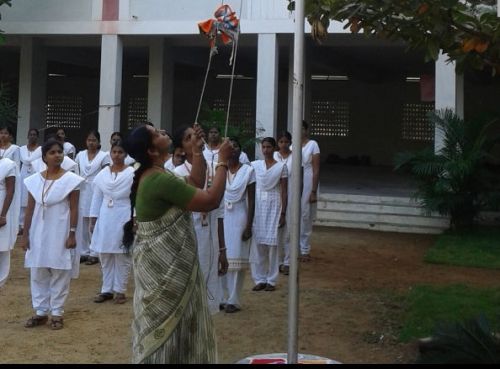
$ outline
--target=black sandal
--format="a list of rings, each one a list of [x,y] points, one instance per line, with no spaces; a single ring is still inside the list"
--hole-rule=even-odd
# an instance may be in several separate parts
[[[113,293],[98,293],[100,294],[96,295],[93,301],[96,303],[101,303],[107,300],[112,300],[113,298]]]
[[[37,315],[33,316],[27,320],[24,326],[26,328],[32,328],[46,324],[48,320],[48,316],[40,316]]]
[[[85,265],[93,265],[99,263],[99,259],[100,258],[96,257],[89,256],[86,262],[85,261]]]

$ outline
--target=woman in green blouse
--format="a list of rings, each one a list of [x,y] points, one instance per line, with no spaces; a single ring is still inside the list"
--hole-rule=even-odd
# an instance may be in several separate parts
[[[216,363],[217,354],[215,334],[206,299],[206,289],[198,263],[196,240],[190,211],[207,212],[218,207],[224,193],[227,173],[227,161],[233,150],[228,140],[224,142],[219,153],[219,161],[212,186],[205,191],[196,188],[164,170],[164,163],[171,141],[164,132],[148,125],[144,125],[133,130],[125,142],[126,150],[140,165],[135,174],[131,197],[132,206],[135,210],[137,230],[132,249],[133,268],[135,281],[133,335],[133,363]],[[191,134],[193,158],[192,176],[204,173],[203,144],[203,131],[196,125]],[[129,247],[133,238],[130,222],[125,228],[124,245]]]

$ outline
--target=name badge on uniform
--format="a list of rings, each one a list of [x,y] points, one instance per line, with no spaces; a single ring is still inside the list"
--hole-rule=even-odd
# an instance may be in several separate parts
[[[226,208],[230,210],[231,210],[233,206],[231,202],[226,202],[225,205],[226,203]]]
[[[109,199],[107,205],[110,209],[111,208],[114,206],[113,199]]]
[[[27,173],[32,173],[32,166],[33,165],[29,164],[27,166]]]

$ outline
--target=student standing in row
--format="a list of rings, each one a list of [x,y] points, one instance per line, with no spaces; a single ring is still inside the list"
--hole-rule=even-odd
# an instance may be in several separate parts
[[[90,242],[91,238],[90,227],[90,209],[92,198],[93,189],[92,184],[95,177],[103,167],[109,164],[109,158],[108,154],[100,149],[100,136],[99,132],[92,130],[87,134],[86,141],[87,149],[78,153],[75,160],[79,168],[79,175],[85,179],[80,188],[79,211],[77,239],[77,244],[78,250],[81,256],[81,262],[85,262],[86,265],[92,265],[99,262],[96,252],[90,249]]]
[[[234,138],[230,140],[234,151],[228,162],[228,169],[224,202],[224,234],[228,264],[228,271],[226,275],[221,277],[221,282],[223,297],[222,306],[226,313],[234,313],[242,309],[240,299],[246,272],[249,266],[250,240],[252,236],[252,226],[254,218],[255,200],[255,171],[251,165],[243,164],[239,161],[241,151],[239,142]]]
[[[94,188],[90,213],[92,238],[91,243],[91,249],[98,253],[100,260],[103,280],[101,291],[94,299],[97,304],[114,298],[117,305],[126,302],[125,294],[131,265],[130,255],[124,251],[122,242],[123,236],[123,226],[130,220],[130,193],[134,175],[134,169],[124,163],[127,154],[120,140],[112,145],[110,152],[112,164],[102,169],[92,182]]]
[[[290,207],[292,190],[291,192],[292,178],[292,153],[290,149],[292,141],[290,132],[284,131],[278,137],[278,144],[279,150],[274,152],[274,159],[278,162],[283,163],[287,168],[288,177],[287,180],[287,203],[288,205],[286,215],[286,225],[280,229],[279,234],[278,246],[280,257],[280,264],[279,271],[288,276],[289,272],[290,241],[290,230],[289,226],[290,222]]]
[[[33,166],[33,162],[41,157],[41,148],[38,143],[39,135],[39,131],[33,128],[28,131],[28,143],[20,148],[20,159],[21,163],[20,174],[21,184],[20,182],[21,192],[21,205],[19,223],[21,233],[24,226],[24,220],[25,210],[27,205],[28,199],[28,193],[26,188],[23,182],[25,178],[26,178],[35,173]]]
[[[111,134],[110,141],[110,145],[111,147],[118,142],[121,141],[123,142],[123,136],[120,132],[116,131]],[[135,162],[135,161],[131,156],[127,154],[124,161],[125,165],[130,166],[132,166]],[[107,153],[109,154],[108,162],[110,163],[112,162],[111,157],[111,151]]]
[[[6,283],[10,269],[10,254],[15,244],[18,231],[18,226],[20,201],[20,193],[19,172],[16,164],[8,158],[4,158],[0,160],[0,288]]]
[[[213,218],[210,213],[192,212],[198,247],[198,256],[201,269],[203,273],[207,290],[207,295],[210,312],[214,314],[218,312],[221,299],[220,288],[220,283],[218,278],[219,272],[226,273],[227,267],[226,250],[219,250],[218,235],[213,233],[218,231],[217,224],[213,224]],[[202,154],[202,147],[193,148],[191,137],[194,133],[193,128],[186,126],[179,127],[174,135],[174,147],[183,149],[186,154],[186,160],[182,165],[175,168],[175,174],[181,177],[187,178],[190,183],[196,187],[203,190],[207,190],[208,186],[208,180],[213,177],[210,166],[206,162]],[[205,168],[204,172],[193,172],[193,167],[198,168]],[[201,162],[194,167],[194,161]],[[216,208],[213,212],[218,212],[220,208]]]
[[[253,227],[254,254],[251,258],[252,273],[255,284],[253,291],[274,291],[279,273],[278,236],[278,228],[284,227],[287,204],[287,169],[284,163],[276,161],[273,157],[277,142],[271,137],[267,137],[262,140],[262,153],[265,159],[253,161],[251,164],[255,170],[256,178],[256,196],[255,215]]]
[[[31,287],[32,303],[35,313],[25,324],[27,329],[46,324],[50,312],[51,316],[50,328],[56,330],[63,328],[64,304],[69,293],[70,281],[75,275],[72,270],[78,267],[77,253],[75,252],[76,242],[75,234],[78,215],[78,204],[79,194],[78,187],[84,179],[61,168],[61,164],[64,156],[62,143],[50,139],[42,146],[42,157],[47,166],[46,170],[26,178],[24,182],[29,193],[22,243],[23,248],[26,252],[25,259],[25,267],[31,269]]]
[[[13,134],[13,130],[8,125],[0,126],[0,159],[4,158],[8,158],[15,162],[19,169],[20,166],[20,157],[19,146],[11,143],[11,138]]]
[[[76,149],[74,145],[69,142],[66,141],[66,133],[64,129],[65,128],[59,128],[56,133],[56,137],[55,135],[56,140],[60,142],[63,146],[64,150],[64,155],[68,157],[73,160],[75,159],[76,153]]]
[[[311,260],[310,253],[310,238],[312,231],[312,224],[316,217],[316,208],[318,196],[320,163],[320,150],[317,142],[309,138],[309,128],[307,122],[303,121],[302,128],[302,156],[303,178],[303,188],[301,200],[301,223],[300,246],[300,261],[307,262]]]

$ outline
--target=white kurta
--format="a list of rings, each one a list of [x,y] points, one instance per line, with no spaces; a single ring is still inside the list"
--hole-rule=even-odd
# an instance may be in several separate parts
[[[29,151],[27,145],[25,145],[20,148],[20,155],[21,167],[20,171],[21,181],[25,181],[23,180],[36,172],[32,165],[33,161],[34,161],[42,157],[41,146],[37,147],[34,151]],[[21,207],[26,207],[28,199],[28,192],[23,182],[21,185]]]
[[[63,151],[65,156],[72,155],[73,159],[74,158],[76,153],[76,149],[74,145],[69,142],[64,142],[63,147]]]
[[[206,146],[205,145],[203,152],[203,154],[207,162],[212,162],[215,166],[218,162],[219,158],[219,149],[211,149]],[[250,164],[250,162],[246,153],[242,151],[241,152],[239,157],[239,161],[244,164]]]
[[[74,172],[72,173],[78,174],[78,167],[77,163],[70,158],[66,156],[65,156],[62,163],[61,164],[61,168],[67,171]],[[47,169],[47,165],[45,163],[42,158],[37,158],[39,159],[33,160],[32,165],[34,172],[38,173],[43,171]]]
[[[301,201],[301,231],[300,242],[301,254],[309,254],[310,250],[310,236],[312,232],[312,224],[316,217],[316,204],[310,204],[309,199],[311,194],[313,182],[313,176],[312,159],[313,155],[321,153],[316,141],[310,139],[302,149],[303,184],[303,189]],[[319,196],[319,184],[318,187],[318,191],[317,195]]]
[[[11,159],[11,160],[15,162],[19,169],[20,165],[20,147],[14,144],[12,144],[6,149],[0,149],[0,159],[5,158]]]
[[[7,158],[0,159],[0,211],[3,206],[6,195],[6,177],[15,177],[15,187],[13,199],[6,215],[6,225],[0,228],[0,252],[3,252],[12,250],[16,242],[19,224],[20,198],[20,181],[18,168],[14,161]]]
[[[218,249],[217,224],[213,224],[214,217],[209,213],[192,212],[194,228],[196,233],[198,254],[200,264],[204,277],[207,290],[207,296],[210,312],[213,314],[219,312],[219,304],[221,300],[220,286],[218,278],[218,261],[219,253]],[[175,174],[181,177],[187,177],[191,174],[192,165],[186,160],[183,164],[175,168]],[[207,174],[206,183],[210,175],[210,168],[207,164]],[[213,211],[217,212],[218,209]]]
[[[164,167],[167,170],[171,172],[174,172],[175,170],[175,165],[173,163],[173,156],[172,156],[165,162]]]
[[[253,229],[253,236],[256,244],[275,246],[278,244],[278,232],[279,220],[281,212],[281,191],[280,182],[281,178],[287,178],[287,170],[285,164],[280,162],[276,163],[267,170],[265,160],[256,160],[251,163],[255,171],[256,179],[256,187],[255,210]]]
[[[71,270],[74,264],[78,263],[74,249],[66,249],[65,244],[70,232],[70,211],[69,194],[76,189],[83,182],[82,178],[69,171],[55,181],[46,181],[39,172],[25,179],[24,182],[29,192],[35,200],[35,204],[29,236],[30,248],[26,251],[25,262],[25,268],[47,268],[67,270]],[[46,194],[43,198],[44,207],[42,203],[42,193],[45,189]]]
[[[289,265],[289,254],[290,232],[291,216],[292,190],[292,152],[285,158],[283,158],[279,151],[276,151],[273,156],[276,161],[281,162],[285,164],[287,168],[288,177],[287,188],[287,200],[286,223],[284,227],[279,231],[279,241],[280,251],[282,248],[283,253],[280,257],[280,261],[285,265]]]
[[[129,167],[118,173],[112,173],[110,167],[106,167],[100,171],[94,180],[94,190],[90,212],[90,217],[97,217],[97,221],[92,236],[90,249],[98,253],[123,253],[122,241],[123,235],[123,225],[130,220],[131,214],[130,193],[134,175],[134,169]]]
[[[235,174],[233,179],[228,171],[228,178],[226,182],[226,187],[224,199],[224,233],[226,248],[226,253],[229,265],[228,271],[237,270],[248,267],[250,248],[250,240],[246,241],[242,241],[242,235],[247,225],[248,215],[247,187],[256,181],[255,176],[255,172],[252,166],[244,164]]]

